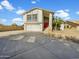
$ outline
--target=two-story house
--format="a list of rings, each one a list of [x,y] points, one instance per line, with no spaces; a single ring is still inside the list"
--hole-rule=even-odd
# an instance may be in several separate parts
[[[27,31],[36,31],[41,32],[45,30],[45,29],[49,27],[52,31],[52,25],[53,17],[54,13],[51,11],[46,10],[39,8],[34,8],[30,10],[25,12],[24,14],[23,12],[24,25],[24,30]]]

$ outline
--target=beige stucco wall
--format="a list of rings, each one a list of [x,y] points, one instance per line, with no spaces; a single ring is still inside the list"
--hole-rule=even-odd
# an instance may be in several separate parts
[[[24,22],[24,30],[27,31],[43,31],[43,26],[44,26],[43,22],[44,20],[44,16],[50,17],[49,18],[49,24],[48,28],[51,29],[52,32],[52,20],[53,14],[49,12],[41,10],[42,9],[34,9],[36,10],[32,10],[27,13],[23,16]],[[33,22],[32,20],[32,22],[28,22],[27,19],[27,15],[31,15],[32,14],[37,14],[37,22]],[[35,28],[35,29],[34,30],[34,28]]]
[[[79,26],[78,26],[76,28],[79,32]]]
[[[30,29],[29,28],[32,26],[33,29],[33,25],[35,29],[35,25],[37,30],[35,31],[40,31],[38,30],[42,31],[43,27],[43,15],[42,10],[35,9],[37,10],[34,10],[28,13],[23,16],[24,22],[24,29],[25,31],[29,31]],[[27,25],[28,21],[27,23],[27,15],[31,15],[29,14],[38,14],[37,19],[38,21],[34,24]],[[31,23],[33,23],[32,21]],[[39,26],[39,30],[38,28]],[[37,24],[36,25],[36,23],[37,23]],[[39,25],[38,26],[38,24],[39,24]],[[27,29],[27,28],[28,28],[29,29]]]
[[[24,29],[26,32],[26,23],[25,25],[27,17],[26,15],[27,14],[23,15],[23,19],[24,25]]]
[[[34,10],[26,14],[27,15],[34,14],[38,14],[38,18],[37,16],[38,19],[38,22],[42,22],[42,18],[43,18],[42,14],[42,10],[41,10],[35,9],[37,10]],[[26,18],[26,20],[27,20],[27,19]]]

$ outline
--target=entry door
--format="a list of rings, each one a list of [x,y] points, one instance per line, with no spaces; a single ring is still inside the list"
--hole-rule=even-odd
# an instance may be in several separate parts
[[[49,25],[49,18],[45,17],[44,18],[44,31]]]

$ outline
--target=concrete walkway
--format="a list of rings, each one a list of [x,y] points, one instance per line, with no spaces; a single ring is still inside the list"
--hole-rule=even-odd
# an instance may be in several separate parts
[[[57,40],[53,38],[51,38],[41,33],[35,33],[31,32],[29,33],[22,33],[14,35],[7,36],[2,38],[0,38],[0,59],[79,59],[79,44],[78,44],[71,42],[65,41]]]

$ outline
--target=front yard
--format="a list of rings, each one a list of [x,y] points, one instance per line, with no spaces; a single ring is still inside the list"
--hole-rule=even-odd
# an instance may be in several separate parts
[[[57,31],[49,32],[48,34],[53,37],[60,39],[73,41],[74,42],[79,43],[79,31],[75,30],[65,30],[63,31]]]
[[[79,39],[79,31],[75,30],[66,30],[62,31],[54,31],[50,34],[54,34],[56,37],[62,36],[64,39],[65,36],[70,37],[75,37],[75,38]]]

